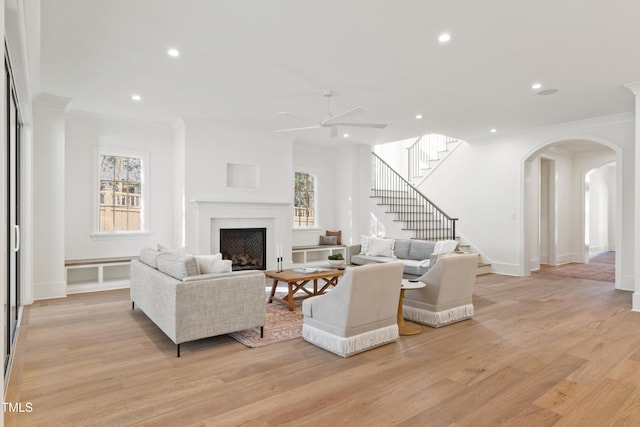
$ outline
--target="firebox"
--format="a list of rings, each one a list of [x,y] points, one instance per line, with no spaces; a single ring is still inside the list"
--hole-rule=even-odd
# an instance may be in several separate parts
[[[232,261],[232,268],[234,271],[239,270],[266,270],[266,228],[234,228],[232,229],[220,229],[220,252],[222,253],[223,259]]]

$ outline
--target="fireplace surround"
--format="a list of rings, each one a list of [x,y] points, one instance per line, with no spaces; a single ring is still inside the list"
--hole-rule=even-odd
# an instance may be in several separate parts
[[[266,252],[265,261],[267,270],[276,269],[276,246],[284,248],[285,262],[290,262],[291,233],[292,215],[291,203],[231,202],[224,202],[205,200],[193,200],[191,205],[194,209],[190,212],[194,215],[188,217],[186,228],[186,246],[193,249],[193,253],[212,254],[221,252],[219,230],[229,228],[233,229],[244,228],[266,228]]]

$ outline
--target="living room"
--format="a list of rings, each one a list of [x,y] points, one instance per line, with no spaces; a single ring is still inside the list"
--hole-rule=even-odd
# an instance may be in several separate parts
[[[530,4],[523,9],[496,1],[461,14],[452,7],[410,2],[411,9],[381,2],[303,6],[287,1],[269,5],[197,4],[200,13],[148,1],[114,5],[107,2],[4,0],[5,35],[22,123],[21,264],[18,307],[51,303],[49,315],[64,324],[64,310],[56,304],[68,299],[91,305],[84,295],[68,298],[65,262],[137,256],[141,249],[159,244],[185,248],[194,254],[218,251],[216,231],[223,225],[258,224],[268,228],[267,269],[276,268],[276,248],[281,244],[286,264],[291,262],[291,247],[314,244],[326,230],[341,230],[344,244],[359,244],[362,235],[406,236],[370,198],[371,152],[391,142],[435,132],[457,137],[463,142],[420,188],[443,209],[460,219],[457,233],[490,264],[494,275],[479,281],[477,332],[475,351],[487,351],[508,341],[507,316],[529,313],[519,346],[533,342],[534,306],[553,299],[544,316],[559,316],[570,331],[573,324],[566,312],[594,327],[603,319],[580,313],[589,310],[609,314],[604,341],[614,346],[623,334],[617,327],[636,328],[632,311],[640,310],[639,262],[635,255],[640,228],[634,214],[640,168],[636,146],[638,63],[629,52],[637,51],[637,28],[627,5],[571,4],[584,15],[569,23],[558,10]],[[364,372],[390,365],[410,369],[418,348],[435,359],[446,374],[435,382],[444,389],[476,384],[490,375],[482,363],[446,370],[447,358],[428,349],[434,339],[439,350],[459,345],[444,331],[423,333],[416,341],[399,341],[400,354],[389,348],[343,365],[296,342],[261,351],[262,364],[224,339],[213,340],[213,354],[197,346],[189,349],[202,373],[207,371],[207,356],[224,360],[213,376],[220,382],[239,380],[232,392],[241,394],[253,371],[274,369],[285,377],[277,358],[308,375],[303,393],[313,397],[314,365],[347,377],[354,368],[360,386],[368,386]],[[607,291],[563,282],[529,282],[531,271],[546,263],[582,262],[589,251],[585,175],[605,164],[614,164],[608,183],[615,196],[608,214],[606,250],[616,250],[616,281]],[[146,160],[144,229],[137,233],[109,236],[97,231],[97,158],[101,152],[139,155]],[[317,227],[292,230],[293,173],[306,172],[317,175]],[[385,129],[339,128],[340,134],[332,139],[330,127],[319,125],[326,113],[337,114],[361,105],[368,110],[348,122],[389,123]],[[553,164],[557,186],[549,197],[557,214],[541,245],[541,170]],[[595,345],[578,343],[568,340],[579,347],[568,357],[560,340],[547,349],[568,366],[596,352]],[[520,353],[519,363],[505,356],[500,365],[513,380],[545,357]],[[19,330],[29,331],[29,319],[14,318],[1,324],[9,348]],[[132,324],[110,323],[108,314],[129,315],[112,301],[102,302],[99,317],[116,328],[133,328]],[[607,301],[574,306],[554,299],[553,285],[566,286],[566,298],[582,304],[593,296]],[[176,361],[150,355],[154,368],[183,370]],[[334,410],[341,414],[367,399],[349,401],[349,384],[337,390],[348,403]],[[114,340],[103,340],[111,373],[118,356]],[[166,354],[164,346],[132,334],[128,345],[144,340],[142,347]],[[14,224],[8,224],[3,248],[13,247]],[[521,28],[511,45],[499,30]],[[101,331],[93,329],[75,344],[82,347]],[[619,31],[627,35],[616,50],[608,48]],[[541,293],[531,297],[521,283],[534,283]],[[470,342],[475,336],[462,325],[455,332]],[[451,31],[451,40],[443,45],[436,38],[443,30]],[[43,352],[75,359],[58,348],[42,348]],[[576,381],[584,392],[601,393],[585,381]],[[165,54],[174,43],[181,51],[177,58]],[[309,125],[317,128],[290,132],[276,131]],[[621,373],[610,368],[604,375],[619,380]],[[40,392],[55,394],[54,380]],[[296,383],[296,377],[286,377],[277,386]],[[515,292],[506,297],[496,290],[502,286]],[[409,386],[412,379],[401,375],[398,384]],[[496,45],[479,46],[477,40],[492,40]],[[329,105],[322,92],[335,91]],[[623,369],[633,365],[633,359],[624,358]],[[551,30],[539,35],[541,21]],[[601,23],[599,15],[616,16]],[[543,88],[530,87],[541,78]],[[418,394],[426,382],[411,389]],[[260,387],[269,388],[268,375]],[[39,369],[55,370],[55,363]],[[393,397],[393,405],[406,405]]]

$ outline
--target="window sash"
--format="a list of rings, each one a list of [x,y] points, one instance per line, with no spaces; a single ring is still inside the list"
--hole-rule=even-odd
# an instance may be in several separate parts
[[[143,162],[142,158],[130,155],[123,155],[100,153],[99,158],[100,169],[99,174],[98,217],[97,232],[102,233],[120,233],[143,232],[144,217],[143,188],[142,182],[143,172]]]

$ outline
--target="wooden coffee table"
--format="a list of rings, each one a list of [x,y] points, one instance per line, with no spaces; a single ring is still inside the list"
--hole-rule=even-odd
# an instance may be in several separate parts
[[[323,268],[322,271],[318,271],[307,273],[299,273],[289,269],[279,272],[273,270],[265,272],[266,277],[274,279],[268,303],[275,301],[285,304],[292,312],[294,309],[294,302],[300,300],[313,296],[322,294],[331,286],[336,286],[339,278],[344,274],[344,270],[328,268]],[[288,293],[285,299],[276,297],[275,293],[278,282],[286,282],[288,287]],[[314,288],[307,288],[306,286],[312,283]],[[302,295],[294,296],[298,291],[302,292]],[[322,280],[320,289],[319,287],[318,280]]]
[[[407,279],[403,279],[402,282],[398,308],[397,319],[398,327],[399,331],[399,335],[413,335],[418,334],[422,332],[422,328],[417,324],[409,321],[405,321],[403,314],[403,302],[405,290],[410,289],[418,289],[422,288],[426,286],[426,284],[422,282],[411,282]]]

